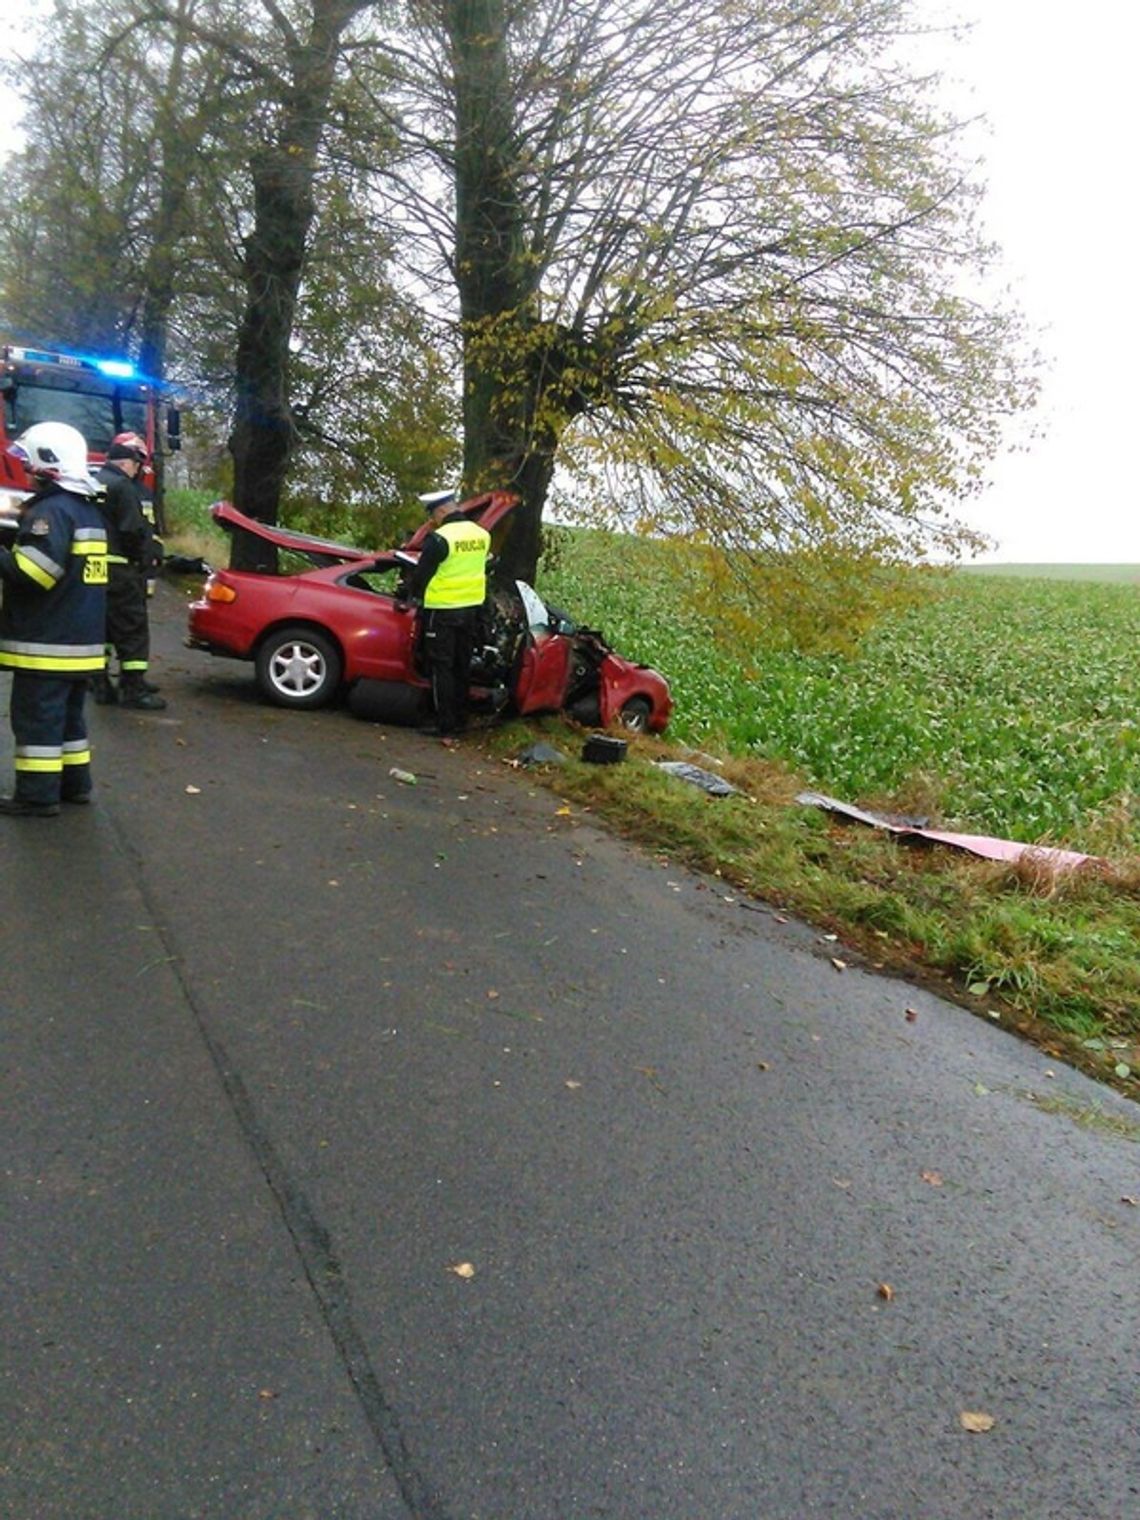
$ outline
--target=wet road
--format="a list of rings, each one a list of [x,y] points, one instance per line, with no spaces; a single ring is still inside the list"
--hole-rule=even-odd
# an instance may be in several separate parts
[[[801,1520],[811,1517],[1131,1520],[1140,1513],[1140,1207],[1140,1111],[953,1005],[830,959],[842,949],[602,833],[521,772],[335,712],[290,715],[258,704],[248,669],[182,650],[179,598],[165,585],[156,604],[166,715],[93,710],[99,806],[1,828],[5,1310],[0,1511],[9,1520]],[[964,1410],[993,1417],[986,1433],[963,1430]]]

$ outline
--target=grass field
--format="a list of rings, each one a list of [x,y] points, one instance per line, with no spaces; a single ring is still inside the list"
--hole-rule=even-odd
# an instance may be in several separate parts
[[[1140,565],[1122,564],[1105,565],[1086,563],[1060,564],[1043,563],[1039,564],[995,563],[991,564],[963,566],[963,573],[1009,578],[1131,584],[1140,586]]]
[[[879,626],[852,659],[760,648],[717,648],[712,639],[715,609],[702,614],[687,606],[653,544],[582,534],[558,568],[540,579],[544,595],[605,630],[617,646],[668,673],[678,705],[672,735],[695,746],[718,742],[729,752],[782,762],[815,786],[852,801],[934,813],[948,826],[1036,842],[1048,840],[1094,851],[1110,847],[1140,852],[1140,593],[1133,585],[949,573],[929,582],[929,601]]]

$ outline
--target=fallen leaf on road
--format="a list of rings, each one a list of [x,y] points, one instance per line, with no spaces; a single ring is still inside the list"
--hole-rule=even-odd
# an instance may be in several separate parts
[[[1140,1197],[1129,1195],[1122,1195],[1121,1202],[1134,1207],[1140,1207]]]
[[[837,958],[832,958],[831,963],[837,971],[844,971],[847,967],[847,963],[841,959]]]
[[[766,1061],[759,1061],[757,1064],[758,1069],[765,1072],[770,1070],[770,1064]]]
[[[970,1432],[983,1433],[992,1430],[996,1422],[993,1416],[984,1412],[968,1411],[961,1411],[959,1418],[962,1428]]]
[[[457,1276],[465,1280],[473,1278],[475,1274],[475,1270],[472,1264],[468,1262],[460,1262],[447,1269]]]
[[[941,1187],[943,1182],[941,1175],[936,1171],[923,1171],[921,1174],[921,1179],[930,1185],[936,1187]]]
[[[554,816],[572,816],[572,811],[569,806],[563,806],[557,809]]]
[[[492,988],[487,990],[486,996],[490,1001],[498,998],[500,994],[496,989]]]
[[[200,794],[201,790],[199,787],[192,785],[187,785],[185,788],[185,793],[192,795],[196,795]]]
[[[258,1397],[264,1400],[270,1400],[274,1399],[278,1396],[275,1391],[267,1388],[264,1388],[259,1391]]]
[[[877,1289],[877,1293],[880,1298],[886,1301],[892,1301],[895,1296],[894,1290],[892,1286],[886,1283],[880,1283]]]
[[[833,1184],[841,1189],[846,1190],[851,1189],[852,1183],[850,1179],[840,1178],[832,1178]]]
[[[918,1015],[916,1009],[909,1007],[905,1009],[905,1018],[908,1023],[912,1023],[916,1022]]]
[[[568,1089],[575,1090],[579,1089],[582,1085],[580,1081],[572,1080],[566,1080],[565,1085]]]

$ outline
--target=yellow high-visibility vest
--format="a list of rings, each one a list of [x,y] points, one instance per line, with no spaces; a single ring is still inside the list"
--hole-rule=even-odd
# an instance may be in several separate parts
[[[435,571],[424,592],[424,606],[429,609],[474,607],[482,605],[486,595],[486,569],[490,546],[490,534],[479,525],[465,520],[445,523],[434,530],[448,543],[448,554]]]

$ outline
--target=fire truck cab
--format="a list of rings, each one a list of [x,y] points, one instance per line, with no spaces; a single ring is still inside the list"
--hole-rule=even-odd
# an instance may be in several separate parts
[[[139,480],[147,496],[155,497],[154,456],[163,443],[161,432],[165,421],[165,449],[180,448],[180,419],[176,407],[165,403],[159,385],[138,373],[129,361],[32,348],[0,339],[0,515],[10,513],[30,489],[23,467],[7,451],[9,443],[34,424],[45,421],[62,422],[77,428],[87,442],[91,469],[99,468],[115,435],[128,430],[145,438],[152,459]],[[161,526],[161,502],[155,498],[156,515]]]

